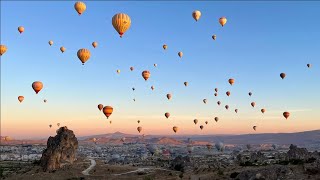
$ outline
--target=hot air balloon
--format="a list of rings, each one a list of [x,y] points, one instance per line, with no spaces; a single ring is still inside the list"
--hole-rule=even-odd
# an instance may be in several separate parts
[[[125,142],[125,139],[127,138],[123,137],[121,139],[122,142]]]
[[[217,104],[220,105],[222,103],[219,101],[217,101]]]
[[[214,92],[214,96],[217,96],[219,94],[215,93]]]
[[[138,132],[140,133],[142,131],[142,127],[137,127]]]
[[[48,102],[46,101],[48,100],[44,99],[44,103]]]
[[[60,123],[57,123],[58,128],[60,125]]]
[[[154,90],[154,86],[151,86],[151,89]]]
[[[95,49],[98,45],[98,43],[97,42],[93,42],[92,45]]]
[[[311,64],[307,64],[307,67],[310,68],[311,68],[312,65]]]
[[[112,124],[112,121],[110,119],[109,123]]]
[[[206,146],[209,152],[212,148],[212,145],[211,144],[207,144]]]
[[[286,76],[286,74],[285,73],[281,73],[280,76],[283,80]]]
[[[150,72],[146,70],[142,72],[142,76],[145,80],[146,82],[148,80],[150,76]]]
[[[90,51],[87,49],[86,49],[82,48],[84,49],[79,49],[77,53],[77,55],[79,59],[82,63],[83,66],[84,64],[88,59],[89,61],[89,59],[91,55]]]
[[[120,74],[120,70],[115,71],[119,74]]]
[[[32,87],[33,89],[36,93],[37,95],[38,93],[39,92],[40,92],[43,87],[43,83],[39,81],[36,81],[32,83]]]
[[[135,91],[135,88],[132,88],[133,91]]]
[[[283,115],[287,120],[290,115],[290,113],[288,112],[284,112]]]
[[[216,40],[216,35],[213,35],[212,38],[214,40]]]
[[[168,94],[166,95],[168,100],[170,100],[172,96],[171,94]]]
[[[140,120],[136,121],[139,123],[140,123]]]
[[[92,141],[95,142],[98,140],[96,138],[92,138]]]
[[[222,27],[226,24],[227,20],[226,17],[222,17],[219,19],[219,23],[220,23]]]
[[[228,96],[230,96],[231,92],[230,94],[230,91],[227,91],[226,94]]]
[[[219,119],[220,118],[216,117],[214,119],[217,123]]]
[[[203,101],[206,105],[207,102],[207,99],[203,99]]]
[[[205,124],[208,124],[208,121],[205,121]]]
[[[130,17],[126,14],[122,13],[117,13],[119,14],[114,15],[112,19],[112,24],[115,29],[119,34],[122,39],[123,34],[129,29],[131,25],[131,21]]]
[[[179,52],[178,55],[181,59],[183,55],[183,53],[181,52]]]
[[[264,113],[265,113],[266,110],[265,109],[261,109],[261,112]]]
[[[85,3],[81,2],[76,2],[74,5],[75,10],[77,11],[80,16],[86,9],[86,7]]]
[[[197,119],[194,119],[194,123],[195,125],[199,122],[198,121]]]
[[[51,128],[52,126],[50,123],[49,127]]]
[[[187,148],[188,153],[192,154],[191,153],[193,152],[194,148],[190,143],[189,145],[188,143]]]
[[[234,79],[229,79],[228,81],[230,85],[233,85],[235,81]]]
[[[170,117],[170,113],[168,112],[167,113],[166,111],[165,116],[167,119]]]
[[[7,47],[4,45],[0,45],[0,53],[1,57],[7,50]]]
[[[238,109],[235,109],[235,112],[238,113]]]
[[[197,22],[199,20],[201,16],[201,12],[197,10],[195,10],[196,11],[193,11],[192,16]]]
[[[178,131],[178,127],[176,126],[175,127],[174,125],[173,130],[175,133]]]
[[[256,131],[257,126],[253,126],[253,129]]]
[[[228,104],[227,106],[226,104],[225,107],[228,111],[229,107]]]
[[[184,84],[187,88],[188,85],[188,82],[184,82]]]
[[[99,103],[98,108],[100,111],[103,109],[103,105],[101,104],[100,105]]]
[[[216,91],[214,92],[218,92],[218,88],[213,89]]]
[[[255,107],[255,102],[251,102],[251,106],[254,107]]]
[[[130,67],[130,70],[133,71],[134,69],[134,67]]]
[[[204,127],[203,125],[200,125],[200,126],[201,131]]]
[[[62,46],[61,48],[60,46],[60,50],[63,54],[65,52],[66,48]]]
[[[24,32],[24,27],[23,26],[19,26],[18,29],[18,30],[20,34]]]
[[[275,150],[277,147],[277,145],[276,144],[272,144],[272,148]]]
[[[250,95],[248,96],[252,96],[252,93],[251,92],[247,93]]]
[[[157,67],[157,64],[154,64],[154,67]]]
[[[51,40],[48,42],[51,47],[53,45],[53,41]]]
[[[103,112],[107,118],[108,119],[113,112],[113,107],[109,106],[106,106],[103,108]]]
[[[221,142],[217,143],[216,142],[215,146],[218,151],[223,151],[224,149],[224,144]]]
[[[24,96],[18,96],[18,99],[20,103],[24,100]]]
[[[246,146],[249,151],[251,149],[251,145],[249,144],[246,145]]]
[[[136,101],[134,98],[133,101]]]
[[[163,47],[164,51],[165,50],[167,49],[167,45],[164,44]]]

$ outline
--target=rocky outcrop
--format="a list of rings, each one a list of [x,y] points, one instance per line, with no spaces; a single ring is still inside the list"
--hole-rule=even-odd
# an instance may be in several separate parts
[[[42,156],[40,160],[40,164],[43,169],[43,171],[47,171],[51,172],[56,170],[67,164],[73,164],[73,163],[76,159],[76,154],[78,147],[78,141],[74,134],[72,130],[70,130],[65,126],[66,127],[62,127],[57,130],[57,135],[54,137],[49,136],[47,143],[47,148],[43,151]]]
[[[175,170],[178,171],[184,172],[186,167],[191,161],[189,157],[190,156],[184,156],[184,157],[180,155],[177,157],[171,162],[170,167],[170,168]]]
[[[261,179],[259,180],[284,179],[293,179],[294,175],[292,171],[289,167],[285,166],[275,165],[276,166],[272,166],[256,169],[251,169],[243,171],[236,176],[236,179],[241,180],[256,180]]]
[[[287,153],[289,161],[290,160],[306,160],[310,158],[310,155],[307,149],[305,148],[299,148],[295,145],[291,144],[290,146],[290,150]]]
[[[269,159],[260,151],[256,152],[252,152],[248,155],[246,155],[238,154],[236,157],[236,161],[241,165],[250,165],[254,164],[259,165],[263,164]]]

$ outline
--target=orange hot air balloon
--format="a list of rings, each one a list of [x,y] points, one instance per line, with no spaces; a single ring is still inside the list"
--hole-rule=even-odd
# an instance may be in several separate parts
[[[216,91],[214,92],[218,92],[218,88],[213,89]]]
[[[32,87],[36,93],[37,95],[39,91],[40,92],[43,87],[43,83],[39,81],[36,81],[32,83]]]
[[[287,120],[290,115],[290,113],[288,112],[284,112],[283,115]]]
[[[219,94],[215,93],[214,92],[214,96],[217,96]]]
[[[194,123],[195,125],[199,122],[198,121],[197,119],[194,119]]]
[[[138,132],[140,133],[142,131],[142,127],[138,126],[140,127],[137,127]]]
[[[165,43],[163,46],[164,51],[165,50],[167,49],[167,45]]]
[[[86,7],[85,3],[81,2],[76,2],[74,5],[75,10],[77,11],[80,16],[86,9]]]
[[[112,19],[112,24],[115,29],[119,34],[122,39],[123,34],[129,29],[131,25],[131,21],[130,17],[126,14],[122,13],[117,13],[119,14],[114,15]]]
[[[183,55],[183,52],[179,52],[178,55],[181,59]]]
[[[234,79],[230,79],[227,81],[231,84],[229,85],[233,85],[235,81]]]
[[[133,71],[134,69],[134,67],[130,67],[130,70]]]
[[[230,96],[231,92],[230,94],[230,91],[227,91],[226,94],[228,96]]]
[[[168,100],[170,100],[172,96],[171,94],[168,94],[166,95]]]
[[[83,66],[84,64],[88,59],[89,61],[89,59],[91,55],[90,51],[87,49],[86,49],[82,48],[84,49],[79,49],[77,53],[77,55],[79,59],[82,63]]]
[[[142,72],[142,76],[145,80],[146,82],[148,80],[150,76],[150,72],[146,70]]]
[[[99,103],[98,108],[100,111],[103,109],[103,105],[101,104],[100,105]]]
[[[225,107],[228,111],[229,107],[227,104]]]
[[[264,113],[265,113],[266,110],[265,109],[261,109],[261,112]]]
[[[253,129],[256,131],[257,126],[253,126]]]
[[[286,74],[285,73],[281,73],[280,76],[283,80],[286,76]]]
[[[140,123],[140,120],[136,121],[139,123]]]
[[[103,108],[103,112],[107,118],[108,119],[113,112],[113,107],[109,106],[106,106]]]
[[[203,99],[204,104],[208,103],[207,102],[207,99]]]
[[[311,68],[312,65],[311,64],[307,64],[307,67],[310,68]]]
[[[48,42],[51,47],[53,45],[53,41],[51,40]]]
[[[167,119],[170,117],[170,113],[168,112],[167,113],[166,111],[165,116]]]
[[[18,96],[18,99],[20,103],[24,100],[24,96]]]
[[[219,101],[217,101],[217,104],[220,105],[222,103]]]
[[[222,27],[227,23],[227,21],[226,17],[222,17],[219,19],[219,23],[220,23]]]
[[[1,57],[7,50],[7,47],[4,45],[0,45],[0,53]]]
[[[238,109],[235,109],[235,112],[238,113]]]
[[[214,40],[216,40],[216,35],[213,35],[212,38]]]
[[[255,102],[251,102],[251,106],[254,107],[255,107]]]
[[[184,82],[184,85],[187,86],[188,86],[188,82]]]
[[[216,117],[214,119],[217,123],[219,119],[220,118]]]
[[[65,49],[62,45],[62,47],[60,47],[60,50],[63,54],[65,52],[66,48]]]
[[[197,10],[195,10],[196,11],[193,11],[192,16],[197,22],[199,20],[201,16],[201,12]]]
[[[200,126],[201,131],[204,127],[203,125],[200,125]]]
[[[20,34],[24,32],[24,27],[23,26],[19,26],[18,29],[18,30]]]
[[[208,121],[205,121],[205,124],[208,124]]]
[[[248,96],[252,96],[252,93],[251,92],[247,93],[250,95]]]
[[[178,130],[178,127],[174,126],[173,129],[173,130],[176,134]]]
[[[154,86],[151,86],[151,89],[154,90],[155,89]]]
[[[97,42],[93,42],[92,45],[95,49],[98,45],[98,43]]]

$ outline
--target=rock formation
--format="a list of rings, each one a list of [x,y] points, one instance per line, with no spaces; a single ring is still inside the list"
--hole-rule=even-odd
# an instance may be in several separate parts
[[[47,143],[47,148],[43,151],[42,156],[40,160],[40,164],[43,169],[43,171],[47,171],[51,172],[56,170],[62,167],[63,165],[68,164],[72,164],[76,159],[76,154],[78,147],[78,141],[74,134],[72,130],[70,130],[65,126],[66,127],[62,127],[57,130],[57,135],[54,137],[49,136]]]
[[[290,146],[290,150],[287,153],[289,160],[307,160],[310,156],[308,150],[305,148],[299,148],[295,145],[291,144]]]

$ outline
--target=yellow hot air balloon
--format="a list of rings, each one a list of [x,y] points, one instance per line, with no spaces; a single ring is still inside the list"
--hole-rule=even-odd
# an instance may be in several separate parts
[[[100,105],[99,103],[98,108],[100,111],[103,109],[103,105],[101,104]]]
[[[39,81],[36,81],[32,83],[32,87],[36,93],[37,95],[39,91],[40,92],[43,87],[43,83]]]
[[[227,21],[226,17],[222,17],[219,19],[219,23],[220,23],[222,27],[227,23]]]
[[[53,45],[53,41],[51,40],[48,42],[51,47]]]
[[[24,27],[23,26],[19,26],[18,29],[18,30],[20,34],[24,32]]]
[[[164,51],[165,50],[167,49],[167,45],[165,43],[163,46]]]
[[[201,12],[197,10],[195,10],[196,11],[193,11],[192,16],[197,22],[199,20],[201,16]]]
[[[78,1],[80,2],[76,2],[74,5],[75,10],[77,11],[80,16],[86,9],[86,7],[85,3]]]
[[[62,47],[60,47],[60,50],[63,54],[65,52],[66,48],[65,49],[62,45]]]
[[[178,131],[178,127],[176,126],[175,127],[174,125],[173,130],[175,133]]]
[[[146,82],[150,76],[150,72],[146,70],[142,72],[142,75],[145,80]]]
[[[183,52],[179,52],[178,55],[181,59],[183,55]]]
[[[4,45],[0,45],[0,53],[1,57],[7,50],[7,47]]]
[[[103,108],[103,112],[107,118],[108,119],[113,112],[113,107],[109,106],[106,106]]]
[[[216,40],[216,35],[213,35],[212,38],[214,40]]]
[[[142,131],[142,127],[137,127],[138,132],[140,133]]]
[[[98,43],[97,42],[93,42],[92,45],[95,49],[98,45]]]
[[[86,49],[82,48],[84,49],[79,49],[77,53],[77,55],[79,59],[82,63],[83,66],[84,64],[88,59],[89,61],[89,59],[91,55],[90,51],[87,49]]]
[[[116,31],[119,33],[120,37],[122,37],[125,32],[129,29],[131,25],[131,21],[130,17],[126,14],[122,13],[117,13],[119,14],[114,15],[112,19],[112,24]]]
[[[120,74],[120,70],[115,71],[119,74]]]
[[[24,100],[24,96],[18,96],[18,99],[20,103]]]

